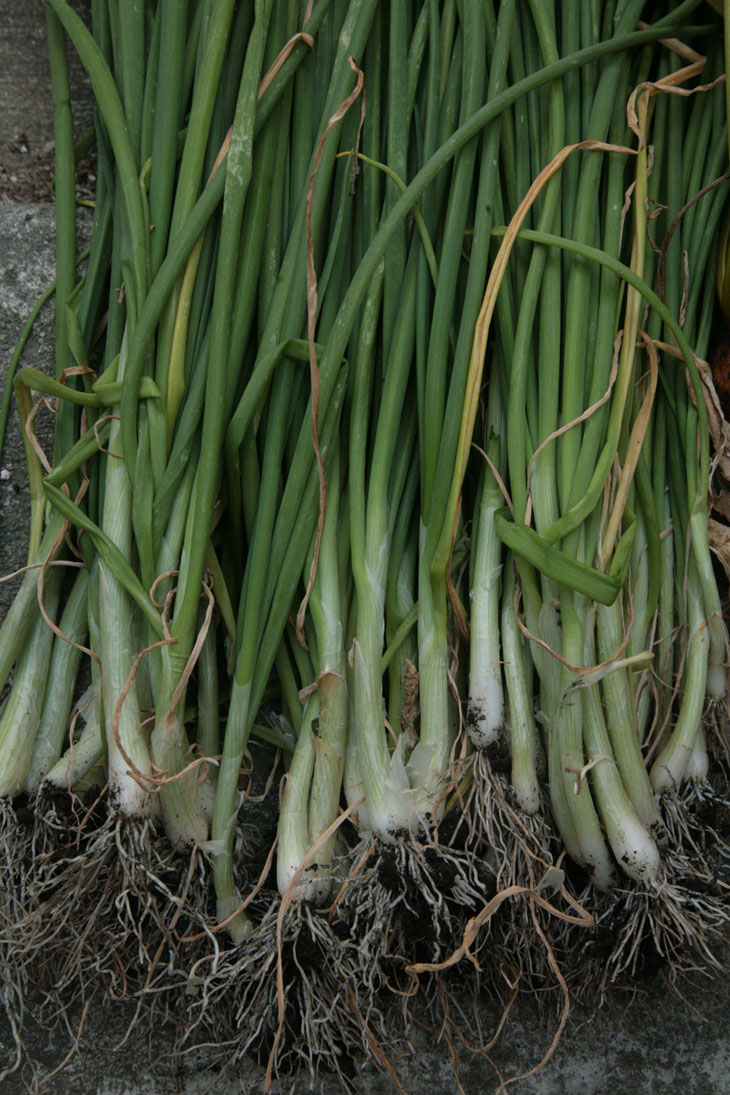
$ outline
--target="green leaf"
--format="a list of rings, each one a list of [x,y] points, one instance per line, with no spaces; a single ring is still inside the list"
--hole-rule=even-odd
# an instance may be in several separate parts
[[[60,490],[44,479],[42,484],[49,502],[64,518],[89,535],[101,559],[140,608],[159,638],[163,638],[164,634],[160,616],[151,599],[143,587],[130,564],[115,545],[91,519]]]
[[[609,570],[610,576],[618,582],[620,586],[624,583],[629,567],[634,539],[637,528],[637,522],[635,517],[628,526],[616,546]]]
[[[74,389],[48,376],[40,370],[32,367],[24,367],[17,373],[17,379],[30,389],[36,392],[61,399],[75,404],[97,408],[101,405],[98,396],[92,393]]]
[[[97,408],[119,404],[121,397],[123,381],[115,381],[102,384],[97,382],[94,386],[94,391],[90,392],[74,389],[50,377],[37,368],[25,367],[17,373],[17,379],[33,391],[80,405]],[[140,397],[159,400],[160,392],[153,380],[148,377],[143,377],[140,386]]]
[[[495,515],[497,533],[501,541],[514,552],[525,559],[544,575],[601,604],[612,605],[621,589],[622,581],[612,575],[608,575],[577,561],[545,541],[532,529],[524,525],[518,526],[504,516],[506,510]]]
[[[53,486],[59,486],[67,480],[86,463],[94,457],[107,444],[111,425],[110,421],[105,421],[95,432],[90,430],[77,441],[45,479],[45,482]]]

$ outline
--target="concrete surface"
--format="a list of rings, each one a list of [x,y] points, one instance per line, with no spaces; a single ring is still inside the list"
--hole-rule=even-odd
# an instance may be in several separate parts
[[[671,994],[660,978],[642,986],[631,999],[622,994],[595,1019],[575,1010],[554,1057],[538,1075],[511,1088],[523,1095],[673,1095],[722,1095],[730,1092],[730,985],[699,983],[682,987],[683,997]],[[33,300],[53,277],[53,208],[47,202],[52,135],[48,73],[44,48],[42,4],[31,0],[0,0],[0,360],[3,370]],[[205,1062],[174,1062],[170,1057],[171,1036],[164,1028],[155,1032],[149,1044],[129,1043],[118,1049],[125,1032],[125,1007],[101,1002],[93,1006],[77,1052],[63,1070],[51,1076],[70,1048],[69,1032],[39,1030],[31,1013],[27,1025],[28,1063],[22,1073],[16,1073],[0,1083],[0,1095],[18,1095],[38,1087],[49,1095],[199,1095],[208,1091],[254,1092],[263,1090],[263,1074],[253,1066],[234,1076],[214,1076],[200,1068]],[[453,1076],[450,1050],[443,1037],[421,1034],[417,1039],[418,1061],[399,1068],[404,1088],[413,1095],[427,1091],[441,1095],[479,1095],[497,1090],[498,1078],[489,1060],[460,1049],[460,1089]],[[9,474],[0,481],[0,574],[24,563],[27,492],[17,430],[13,424],[0,464]],[[489,1055],[505,1075],[515,1075],[532,1067],[550,1043],[556,1023],[543,1021],[529,1003],[522,1003],[511,1018],[501,1042]],[[52,365],[52,310],[48,306],[28,345],[25,363],[44,367]],[[362,1095],[394,1089],[368,1064],[355,1082]],[[326,1076],[311,1087],[304,1077],[285,1090],[336,1095],[340,1085]],[[91,114],[88,86],[74,65],[81,131]],[[485,1001],[477,1014],[487,1041],[499,1017]],[[0,1025],[0,1073],[11,1052],[7,1030]],[[0,585],[0,613],[6,605],[13,585]]]
[[[663,985],[611,1010],[591,1022],[576,1014],[551,1061],[535,1076],[507,1088],[521,1095],[723,1095],[730,1090],[730,1047],[727,1034],[728,992],[687,993],[685,1002],[669,996]],[[133,1045],[114,1050],[124,1031],[120,1014],[103,1010],[88,1024],[79,1054],[42,1090],[59,1095],[205,1095],[215,1092],[248,1095],[263,1090],[263,1070],[252,1067],[235,1075],[210,1074],[190,1064],[176,1066],[165,1055],[165,1031],[158,1032],[152,1048],[154,1066],[147,1059],[148,1047]],[[444,1041],[420,1036],[415,1043],[419,1065],[399,1063],[399,1077],[408,1095],[491,1095],[498,1090],[498,1076],[490,1061],[459,1050],[461,1091],[454,1078],[449,1050]],[[503,1042],[488,1055],[507,1077],[518,1075],[536,1064],[551,1041],[555,1026],[539,1022],[528,1006],[510,1021]],[[67,1049],[39,1031],[31,1040],[39,1077],[51,1070]],[[339,1095],[340,1085],[327,1076],[312,1084],[302,1075],[293,1086],[273,1086],[272,1095],[312,1092],[316,1095]],[[358,1095],[376,1095],[396,1090],[368,1064],[354,1080]],[[0,1086],[3,1095],[20,1095],[28,1090],[20,1077],[14,1075]],[[482,1009],[486,1041],[495,1027],[495,1016]],[[696,1010],[704,999],[704,1011]]]

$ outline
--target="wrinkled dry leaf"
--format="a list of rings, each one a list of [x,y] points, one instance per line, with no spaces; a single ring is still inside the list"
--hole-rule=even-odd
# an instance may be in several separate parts
[[[730,527],[710,518],[708,530],[710,548],[719,560],[729,581],[730,581]]]
[[[404,705],[401,718],[401,728],[411,746],[418,741],[416,726],[420,713],[419,694],[419,674],[417,668],[410,660],[406,658],[406,670],[404,682]]]
[[[712,511],[724,518],[726,523],[730,526],[730,490],[726,489],[717,494],[711,493],[710,497],[711,507]]]
[[[715,455],[713,461],[713,465],[730,484],[730,424],[725,419],[713,379],[710,367],[706,361],[696,357],[696,362],[703,386],[707,411],[709,432]],[[691,401],[696,405],[694,393],[687,373],[687,382]]]

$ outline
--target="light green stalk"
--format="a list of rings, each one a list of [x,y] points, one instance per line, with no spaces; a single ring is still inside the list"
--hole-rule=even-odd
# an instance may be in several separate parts
[[[31,762],[38,728],[54,634],[43,617],[39,614],[20,657],[10,693],[4,704],[0,718],[0,798],[13,797],[23,789]],[[47,573],[43,592],[44,608],[53,620],[58,604],[62,575],[58,568],[53,568]]]
[[[71,789],[82,779],[104,758],[104,744],[100,716],[100,697],[95,693],[93,685],[79,700],[75,708],[85,721],[84,729],[69,746],[64,755],[60,757],[44,776],[42,786],[64,791]]]
[[[469,702],[467,713],[467,730],[474,745],[483,750],[496,741],[502,728],[504,711],[499,624],[500,589],[503,549],[496,531],[494,518],[497,511],[504,507],[504,499],[492,468],[487,464],[482,470],[476,538],[472,540],[472,566],[471,591]],[[494,469],[501,474],[505,466],[502,441],[504,422],[499,378],[495,368],[490,385],[485,445],[487,454]]]
[[[114,810],[123,818],[143,818],[149,814],[151,761],[145,737],[139,733],[141,720],[134,681],[122,702],[122,694],[128,687],[137,651],[134,644],[133,607],[128,593],[107,562],[99,557],[99,606],[100,652],[102,667],[102,695],[108,763],[110,801]],[[103,505],[103,531],[125,559],[129,560],[132,553],[131,486],[124,462],[121,458],[121,424],[115,419],[110,428]],[[126,337],[120,355],[118,376],[123,379],[126,357]]]
[[[277,880],[280,893],[286,892],[309,850],[336,818],[341,789],[347,728],[348,697],[345,682],[345,658],[337,560],[337,533],[339,513],[339,460],[336,452],[328,484],[328,505],[321,541],[318,567],[310,601],[310,608],[316,632],[318,660],[316,689],[307,699],[303,720],[281,804],[277,866]],[[322,901],[330,890],[329,868],[334,851],[334,833],[319,850],[297,883],[298,899]],[[303,575],[307,581],[311,552]]]
[[[213,304],[211,344],[201,445],[203,457],[198,467],[189,517],[171,634],[177,641],[176,646],[164,649],[158,715],[151,742],[156,766],[176,776],[187,764],[188,745],[182,720],[185,692],[179,685],[192,650],[200,586],[220,471],[220,456],[225,425],[220,412],[227,384],[225,369],[241,222],[252,169],[254,124],[259,83],[271,12],[271,1],[264,0],[256,6],[256,20],[248,45],[226,167],[226,189]],[[187,843],[203,841],[207,836],[207,822],[201,801],[196,801],[196,772],[192,770],[181,779],[170,780],[163,785],[159,796],[170,839]]]
[[[580,778],[585,762],[583,744],[584,724],[587,720],[582,690],[576,689],[577,677],[565,666],[562,676],[563,693],[554,730],[559,751],[560,772],[550,771],[551,796],[555,793],[553,782],[555,777],[562,783],[565,803],[572,817],[582,861],[590,872],[595,885],[602,890],[611,889],[616,881],[615,868],[605,843],[601,825],[593,803],[588,781]],[[572,665],[581,666],[584,656],[584,629],[574,602],[574,593],[563,586],[561,593],[562,655]]]
[[[584,734],[587,762],[592,765],[589,778],[596,803],[609,845],[622,871],[645,885],[658,886],[661,876],[661,862],[658,849],[648,827],[636,812],[627,793],[611,749],[611,745],[606,727],[598,683],[591,683],[583,690]],[[594,658],[593,643],[586,640],[586,660]]]
[[[526,670],[526,661],[529,656],[515,616],[514,605],[515,582],[512,557],[508,555],[503,580],[501,623],[504,671],[509,699],[509,720],[511,757],[512,761],[511,782],[518,804],[525,813],[535,815],[539,808],[539,786],[536,769],[537,737],[534,714],[534,703]]]
[[[49,520],[36,558],[24,575],[20,588],[0,628],[0,688],[4,687],[14,663],[28,636],[30,631],[37,619],[39,613],[37,594],[38,588],[39,564],[46,561],[51,562],[58,558],[63,542],[63,519],[54,513]]]
[[[686,664],[682,680],[682,696],[678,717],[669,740],[654,761],[651,771],[651,783],[656,793],[673,793],[679,789],[695,748],[700,727],[706,688],[710,638],[699,579],[693,557],[689,561],[687,583],[688,613],[688,626]]]
[[[641,753],[632,686],[626,668],[616,668],[604,677],[601,683],[608,727],[613,753],[626,791],[639,817],[650,830],[655,831],[661,828],[661,819]],[[598,605],[597,613],[598,653],[602,662],[616,657],[623,641],[624,629],[619,598],[612,606]]]
[[[55,637],[50,665],[48,671],[44,702],[31,762],[26,779],[25,790],[30,793],[36,790],[46,773],[56,762],[60,755],[67,730],[81,654],[78,644],[85,642],[87,627],[87,609],[88,571],[82,570],[77,576],[58,625],[65,638]]]

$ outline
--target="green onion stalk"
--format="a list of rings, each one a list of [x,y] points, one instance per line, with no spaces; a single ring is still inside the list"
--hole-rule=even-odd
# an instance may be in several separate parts
[[[417,568],[417,544],[414,527],[414,514],[418,485],[418,461],[407,439],[399,451],[399,472],[405,476],[400,505],[392,514],[391,552],[386,590],[386,648],[380,667],[388,672],[388,721],[392,727],[399,728],[409,734],[414,745],[418,706],[416,686],[417,676],[417,647],[414,629],[417,615],[416,592]],[[412,413],[413,429],[416,429],[416,414]],[[410,468],[407,460],[410,452]]]
[[[503,470],[500,441],[503,431],[501,397],[499,378],[495,377],[489,388],[485,454],[489,462],[482,471],[482,481],[479,492],[479,506],[474,518],[472,535],[473,541],[471,586],[469,700],[466,718],[470,739],[479,750],[488,749],[499,737],[504,725],[504,690],[501,665],[500,620],[500,594],[503,550],[496,532],[495,515],[505,504],[497,477]]]
[[[29,794],[36,790],[50,769],[59,759],[66,736],[73,696],[68,686],[69,681],[75,682],[82,654],[81,644],[85,642],[88,628],[87,619],[88,572],[82,569],[76,579],[58,623],[60,634],[54,638],[53,649],[46,686],[46,693],[38,729],[33,748],[33,755],[25,782],[25,789]]]
[[[502,584],[501,628],[506,682],[509,701],[509,745],[511,760],[510,782],[520,809],[527,815],[536,815],[540,807],[540,788],[538,776],[539,740],[531,696],[531,663],[525,640],[518,626],[514,607],[515,589],[513,561],[508,555],[506,565],[508,569]]]
[[[389,356],[368,481],[365,513],[361,516],[364,498],[351,489],[351,537],[357,620],[351,652],[353,699],[353,733],[361,778],[363,782],[368,821],[371,831],[387,841],[409,830],[413,809],[399,776],[405,774],[404,739],[400,738],[392,758],[383,731],[383,697],[381,667],[385,622],[385,602],[390,543],[388,504],[397,509],[400,498],[389,499],[388,483],[391,474],[398,419],[402,413],[414,344],[414,321],[416,270],[414,243],[412,250]],[[369,328],[363,323],[357,363],[360,377],[368,371],[366,334]],[[350,465],[360,484],[365,483],[365,473],[356,470],[365,453],[363,444],[351,450]],[[362,406],[355,405],[352,412],[362,421],[364,417]]]
[[[494,164],[479,156],[479,141],[466,145],[455,159],[444,225],[439,270],[434,299],[434,318],[431,327],[419,403],[423,411],[419,423],[419,445],[422,456],[421,485],[421,525],[419,533],[418,632],[421,723],[417,765],[413,763],[414,811],[419,818],[437,820],[448,776],[452,743],[449,731],[448,688],[447,574],[449,554],[438,543],[444,523],[444,495],[454,463],[457,425],[451,404],[459,399],[465,378],[471,314],[476,315],[477,297],[473,287],[478,271],[469,271],[473,286],[466,285],[465,313],[460,317],[454,359],[449,377],[448,326],[444,319],[453,314],[469,198],[477,169],[484,202],[488,206],[489,181],[495,170]],[[482,13],[464,10],[464,54],[462,76],[462,116],[470,114],[483,99],[487,82],[485,69],[486,23]]]
[[[660,473],[655,490],[648,481],[649,460],[641,453],[635,463],[635,489],[625,495],[640,512],[646,531],[640,551],[633,551],[634,573],[643,566],[643,553],[653,556],[645,594],[631,606],[620,597],[596,604],[597,643],[588,640],[591,617],[583,598],[573,594],[586,635],[582,665],[601,664],[569,688],[583,691],[583,743],[586,756],[570,756],[568,778],[587,776],[616,863],[643,887],[625,900],[627,921],[633,925],[622,931],[608,966],[614,975],[635,960],[629,952],[629,932],[635,930],[636,907],[641,907],[641,923],[678,958],[673,933],[686,940],[694,933],[705,940],[710,953],[723,915],[712,900],[700,903],[692,928],[682,927],[682,885],[674,882],[687,867],[686,850],[667,795],[676,792],[691,771],[700,781],[706,778],[708,766],[700,724],[706,695],[713,696],[707,685],[711,630],[697,565],[698,547],[706,535],[707,439],[699,382],[690,345],[693,335],[689,309],[682,328],[647,286],[635,283],[628,289],[617,385],[611,400],[629,390],[625,379],[631,368],[638,299],[632,296],[635,287],[669,327],[688,371],[675,367],[659,389],[657,400],[668,398],[662,417],[678,423],[668,443],[654,431],[652,474]],[[649,621],[657,605],[671,606],[655,568],[673,555],[661,552],[654,501],[661,503],[660,515],[666,520],[665,453],[673,453],[668,475],[674,495],[675,543],[685,564],[680,573],[686,602],[686,655],[683,661],[676,723],[670,735],[663,734],[648,784],[638,720],[642,718],[642,700],[634,692],[630,669],[622,664],[621,651],[628,648],[631,668],[643,668],[647,657],[640,652],[649,633]],[[640,403],[625,398],[611,407],[607,437],[613,449],[617,438],[625,471],[631,464],[630,448],[639,425]],[[641,156],[637,172],[636,241],[631,268],[641,271],[645,263],[636,245],[644,239]],[[597,562],[605,567],[618,528],[610,511],[598,542]],[[566,594],[560,596],[563,621],[562,655],[574,664],[580,664],[578,647],[570,647],[566,622]],[[570,534],[572,519],[564,517],[542,535],[547,542],[556,542],[559,530]],[[624,629],[632,607],[637,616],[633,650]],[[627,502],[624,512],[624,527],[628,532],[637,520]],[[666,291],[670,301],[672,270],[667,263]],[[619,540],[611,569],[617,574],[617,561],[623,549]],[[656,790],[665,793],[661,817],[655,797]],[[584,855],[586,829],[575,829]],[[675,301],[678,305],[679,266],[674,271]],[[664,845],[669,835],[671,843],[660,857],[657,841]],[[688,379],[696,396],[694,402],[687,397]],[[699,862],[694,869],[702,872],[708,868]],[[714,593],[706,598],[714,606]]]
[[[105,721],[110,800],[118,816],[130,819],[142,819],[148,816],[151,808],[151,784],[147,781],[152,772],[148,741],[139,733],[141,719],[135,684],[124,694],[132,674],[136,651],[133,647],[134,631],[132,602],[112,568],[99,560],[99,608],[102,699]],[[127,560],[132,549],[131,508],[131,490],[125,467],[121,460],[120,424],[115,421],[110,433],[104,492],[103,532]],[[123,374],[124,346],[119,369]]]
[[[75,734],[70,741],[67,750],[45,774],[42,787],[49,792],[54,791],[59,792],[78,787],[83,779],[104,761],[104,752],[101,725],[99,697],[95,690],[86,692],[80,697],[72,714],[72,722],[77,728],[80,721],[83,728]]]
[[[586,651],[593,647],[585,628],[594,626],[578,586],[562,581],[557,564],[554,572],[547,571],[543,580],[547,597],[559,600],[561,628],[558,650],[564,662],[557,695],[554,674],[544,680],[544,687],[552,687],[547,704],[549,777],[553,811],[570,854],[589,871],[600,889],[613,886],[617,874],[603,834],[604,829],[616,858],[625,865],[645,860],[626,840],[635,841],[637,829],[632,815],[621,818],[622,801],[615,776],[607,783],[608,761],[601,772],[597,749],[607,741],[600,724],[601,709],[597,691],[582,692],[571,666],[583,667]],[[527,500],[522,485],[531,451],[517,441],[526,424],[541,447],[540,455],[533,441],[535,471],[530,486],[537,528],[544,537],[556,519],[561,500],[578,494],[580,487],[571,481],[584,475],[591,465],[579,462],[574,451],[582,429],[577,423],[552,442],[558,423],[556,393],[563,391],[562,422],[573,423],[585,408],[578,401],[587,383],[572,374],[585,356],[578,343],[596,337],[596,327],[591,328],[587,294],[592,271],[586,264],[574,263],[567,271],[563,364],[556,362],[548,326],[557,309],[548,294],[560,291],[554,263],[541,275],[537,252],[532,260],[529,277],[542,278],[541,293],[546,304],[541,313],[539,393],[535,409],[531,408],[529,389],[516,383],[527,367],[525,336],[532,325],[529,294],[524,296],[514,347],[524,365],[511,369],[508,420],[510,479],[516,522],[524,521]],[[595,189],[601,166],[600,153],[585,153],[580,167],[572,227],[589,239],[595,230]],[[588,135],[597,140],[607,140],[622,65],[618,59],[606,66],[594,90]],[[538,626],[545,612],[529,602],[534,598],[532,581],[517,551],[527,611]],[[543,226],[555,217],[558,179],[553,177],[546,187],[541,216]],[[605,381],[612,337],[609,331],[599,332],[604,374],[592,377],[592,385]],[[557,444],[558,498],[551,492],[549,482],[542,478]],[[542,12],[538,28],[545,49],[555,51],[554,37]],[[562,564],[563,553],[586,552],[574,530],[556,561]],[[592,780],[580,778],[586,764]],[[612,318],[610,306],[603,308],[603,315]],[[621,177],[614,169],[613,177],[621,187]]]
[[[350,318],[352,309],[356,299],[355,292],[355,286],[360,301],[367,285],[366,276],[371,276],[375,270],[387,239],[385,232],[386,228],[390,230],[389,218],[381,230],[380,239],[383,243],[378,243],[378,247],[371,246],[366,259],[361,266],[356,275],[352,286],[346,297],[341,310],[343,321],[342,326],[343,332],[349,333],[354,317]],[[338,330],[337,339],[330,339],[322,364],[322,375],[327,376],[326,366],[333,361],[335,352],[340,352],[340,347],[344,345],[344,339],[339,343],[341,336]],[[350,787],[354,788],[357,781],[353,779],[348,781]],[[392,217],[398,208],[398,202],[394,207]],[[364,776],[361,768],[360,776],[364,781]],[[343,323],[347,315],[347,324]],[[610,583],[612,587],[612,594],[615,587]],[[403,201],[405,207],[405,195]],[[360,760],[358,755],[358,765]]]
[[[55,638],[40,615],[32,626],[29,650],[36,661],[35,703],[44,707],[21,718],[28,755],[21,786],[31,794],[40,788],[37,804],[36,860],[29,873],[27,918],[16,917],[18,961],[26,961],[40,943],[46,954],[45,978],[52,993],[82,994],[89,963],[106,968],[108,934],[97,926],[111,912],[120,952],[133,935],[132,951],[145,963],[156,946],[154,931],[145,942],[145,925],[156,902],[151,893],[138,917],[128,906],[117,905],[114,886],[144,888],[138,866],[148,861],[152,832],[146,821],[155,810],[154,777],[142,707],[149,703],[148,675],[140,668],[139,653],[151,643],[164,640],[164,624],[152,599],[147,539],[139,534],[140,491],[135,495],[122,451],[119,403],[127,381],[128,349],[146,301],[150,276],[148,250],[150,231],[145,190],[139,179],[140,104],[137,99],[140,54],[127,35],[138,35],[130,5],[123,6],[120,68],[113,73],[104,41],[104,20],[94,20],[98,42],[62,0],[48,8],[73,41],[92,80],[99,106],[100,185],[89,269],[65,311],[65,348],[57,350],[57,362],[83,367],[78,387],[72,381],[51,393],[61,397],[60,421],[72,421],[71,434],[58,431],[54,467],[41,484],[51,516],[38,556],[46,561],[64,545],[64,522],[71,526],[70,543],[77,529],[84,565],[70,592]],[[106,825],[93,825],[77,842],[74,856],[58,859],[54,854],[77,817],[59,802],[95,785],[103,762],[110,816]],[[88,369],[105,291],[109,296],[103,376],[95,383]],[[86,642],[87,616],[93,661],[91,690],[73,702],[81,645]],[[157,412],[146,405],[161,398],[150,377],[140,387],[139,413],[141,449]],[[6,624],[25,629],[35,594],[28,579]],[[45,569],[43,601],[52,616],[63,569],[53,566]],[[88,930],[71,944],[63,928],[83,914]],[[115,214],[112,245],[104,211],[114,204]],[[50,920],[48,909],[61,900],[65,915]],[[30,661],[21,656],[24,673],[16,681],[30,680]],[[21,702],[26,689],[20,688],[11,706]],[[27,719],[37,721],[37,735]]]
[[[109,769],[110,799],[121,817],[142,818],[150,813],[150,789],[144,782],[151,772],[149,753],[145,738],[137,733],[140,721],[133,675],[135,652],[132,648],[132,602],[112,564],[102,557],[99,569],[100,652],[102,665],[102,687]],[[117,381],[124,378],[128,340],[147,291],[148,269],[148,221],[138,182],[137,156],[125,124],[124,108],[112,76],[90,32],[66,5],[59,2],[52,8],[71,37],[91,78],[115,157],[126,222],[128,257],[121,251],[121,264],[126,273],[128,332],[122,339],[116,373]],[[100,515],[102,533],[121,562],[130,560],[132,549],[132,492],[127,472],[121,461],[120,423],[114,420],[110,429],[106,461],[103,511]],[[132,50],[126,50],[125,62],[131,85]],[[56,488],[46,489],[51,501]],[[115,352],[107,343],[107,355]]]
[[[277,858],[277,885],[282,896],[294,884],[298,900],[324,901],[330,891],[332,862],[335,846],[335,832],[322,842],[322,834],[335,823],[341,791],[347,726],[346,670],[337,553],[340,499],[339,455],[336,450],[328,484],[328,502],[319,550],[319,559],[310,601],[310,609],[316,637],[317,664],[315,680],[308,684],[314,689],[307,697],[296,747],[293,755],[281,804]],[[304,580],[308,580],[312,558],[304,571]]]
[[[306,535],[303,555],[314,530],[296,514],[309,505],[308,483],[317,472],[312,443],[312,407],[293,425],[297,439],[281,500],[270,490],[259,493],[263,504],[258,511],[241,595],[236,667],[218,784],[212,834],[214,842],[222,842],[222,850],[214,852],[214,876],[220,914],[226,917],[241,903],[236,893],[230,844],[237,805],[237,773],[255,713],[259,674],[263,662],[260,634],[262,619],[270,618],[271,640],[283,631],[290,603],[280,601],[285,589],[299,578],[301,557],[293,574],[286,562],[298,537]],[[257,383],[269,352],[281,341],[282,327],[299,333],[306,309],[305,244],[308,229],[304,205],[300,205],[293,221],[288,243],[260,342],[250,384]],[[353,88],[353,74],[346,55],[348,47],[356,57],[362,51],[372,15],[372,4],[355,2],[350,5],[340,36],[320,133],[324,133],[329,120]],[[291,368],[276,374],[271,396],[277,400],[271,423],[276,439],[265,449],[262,475],[277,483],[280,472],[278,456],[284,443]],[[312,239],[315,247],[321,233],[338,139],[338,125],[325,140],[314,183],[311,223]],[[329,395],[336,384],[327,385],[320,361],[321,393],[319,420],[333,431],[336,422],[328,415]],[[247,931],[241,915],[234,918],[229,929],[234,934]],[[307,151],[308,168],[304,180],[305,189],[314,170],[313,156]],[[339,353],[332,381],[337,381],[343,355]],[[295,271],[300,278],[293,283]],[[275,649],[269,656],[274,661]]]
[[[400,217],[420,191],[435,174],[437,166],[448,159],[460,145],[455,140],[444,146],[443,150],[432,158],[404,194],[396,203],[391,213],[386,219],[359,269],[343,302],[335,329],[337,335],[331,339],[320,367],[323,380],[323,401],[329,387],[330,364],[341,351],[354,321],[354,305],[361,300],[368,279],[376,267],[380,257],[384,252],[386,244]],[[479,126],[490,120],[490,109],[495,117],[498,113],[497,99],[494,107],[483,108],[473,116],[473,123],[465,124],[459,132],[458,138],[463,144],[477,131]],[[619,37],[614,48],[618,49],[623,40]],[[658,36],[663,32],[656,28],[651,33]],[[599,48],[606,50],[606,45]]]
[[[177,643],[163,650],[160,689],[157,699],[157,718],[151,742],[155,763],[173,777],[161,788],[161,803],[167,831],[178,842],[194,844],[204,841],[208,834],[208,823],[203,806],[199,800],[197,774],[193,771],[179,778],[186,764],[188,745],[181,719],[185,696],[184,687],[180,687],[191,655],[197,612],[198,592],[193,593],[200,566],[196,561],[210,534],[209,524],[207,534],[193,523],[195,518],[207,520],[212,512],[211,491],[217,484],[219,451],[223,423],[213,427],[208,409],[218,403],[226,385],[220,366],[225,360],[225,351],[231,324],[231,310],[239,235],[251,171],[254,117],[271,10],[269,5],[258,6],[254,25],[248,45],[226,166],[221,245],[219,249],[211,317],[211,341],[201,451],[209,455],[199,463],[188,525],[171,633]]]
[[[675,538],[683,544],[684,574],[677,572],[677,593],[685,605],[683,622],[686,654],[681,672],[681,697],[674,727],[664,738],[653,760],[651,774],[655,791],[669,793],[679,791],[685,781],[704,783],[708,768],[702,717],[725,701],[727,693],[727,636],[707,539],[709,474],[707,425],[702,406],[688,398],[687,387],[676,372],[672,393],[664,385],[659,397],[681,444],[667,446],[668,480],[670,492],[684,473],[690,491],[689,506],[678,511]],[[706,358],[710,332],[709,310],[702,276],[714,257],[710,244],[722,215],[724,186],[711,189],[685,212],[666,251],[663,276],[668,300],[681,284],[684,251],[691,270],[683,330],[698,358]],[[697,95],[711,97],[715,108],[703,111],[708,123],[701,128],[691,164],[682,163],[684,190],[677,190],[681,211],[704,186],[721,176],[727,160],[717,152],[726,128],[720,90]]]
[[[45,618],[39,613],[28,640],[18,661],[12,689],[4,705],[0,719],[0,750],[5,758],[0,783],[0,797],[11,800],[24,788],[31,768],[36,740],[40,729],[48,667],[54,635]],[[60,594],[61,572],[55,567],[46,581],[43,596],[45,610],[51,618],[55,616]]]
[[[43,774],[38,790],[38,799],[57,797],[59,792],[76,792],[81,782],[95,772],[104,776],[106,782],[106,755],[103,728],[104,720],[102,699],[100,660],[91,658],[91,683],[74,702],[70,712],[68,741],[65,751],[56,750],[52,755],[45,741],[42,749],[35,748],[34,762]],[[85,618],[83,622],[73,618],[78,630],[75,635],[64,634],[81,644],[88,634],[88,643],[92,650],[99,650],[101,645],[99,629],[99,556],[89,568],[84,605]],[[63,641],[58,653],[63,662],[76,657],[82,652]],[[65,609],[65,615],[72,601],[73,594]]]
[[[488,462],[482,470],[478,509],[474,516],[471,581],[469,700],[466,718],[468,734],[477,749],[486,749],[497,740],[503,727],[504,702],[499,631],[499,609],[502,551],[496,534],[494,515],[505,504],[496,475],[503,475],[505,468],[501,439],[503,435],[503,411],[499,376],[495,375],[489,389],[485,443],[485,451]],[[485,204],[492,206],[496,194],[497,176],[490,168],[498,154],[501,128],[498,120],[483,136],[483,183],[480,177],[480,197],[472,247],[474,258],[487,252],[486,239],[491,226],[487,216],[480,213]],[[504,83],[514,16],[508,5],[502,5],[491,48],[492,58],[489,81],[489,94],[497,94]],[[479,264],[483,275],[483,258]]]

